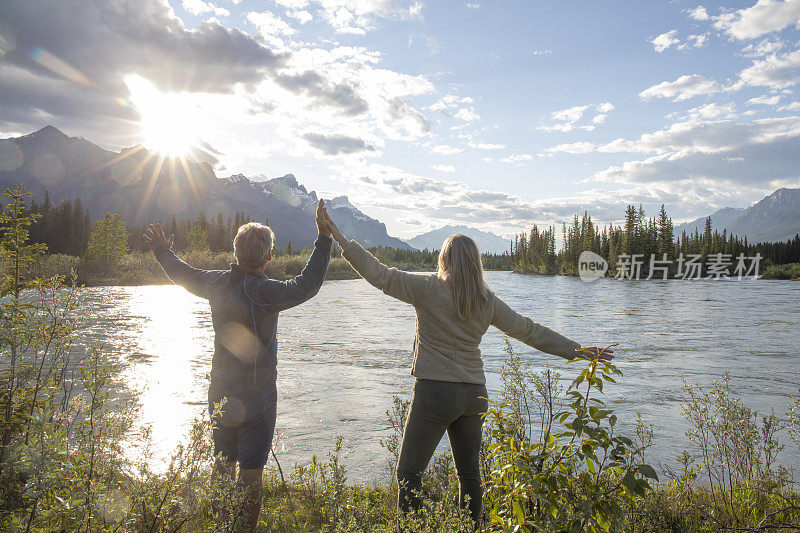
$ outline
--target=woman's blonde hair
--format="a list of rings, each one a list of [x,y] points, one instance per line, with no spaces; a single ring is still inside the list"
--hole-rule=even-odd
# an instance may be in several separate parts
[[[455,303],[456,316],[462,320],[467,320],[485,304],[488,290],[484,277],[481,256],[477,246],[473,239],[464,235],[458,234],[449,237],[444,241],[438,257],[438,269],[437,276],[447,282],[451,288]]]
[[[233,241],[234,253],[237,263],[243,267],[257,270],[262,268],[268,260],[272,248],[274,243],[274,234],[270,227],[264,225],[256,222],[250,222],[239,227],[238,231]]]

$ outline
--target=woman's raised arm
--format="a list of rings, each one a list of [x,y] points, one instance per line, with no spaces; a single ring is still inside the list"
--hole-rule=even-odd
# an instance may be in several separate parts
[[[384,265],[375,257],[358,243],[347,239],[332,220],[325,210],[324,217],[333,237],[341,246],[343,256],[362,278],[388,295],[414,305],[421,295],[425,293],[430,281],[430,276],[410,273]]]

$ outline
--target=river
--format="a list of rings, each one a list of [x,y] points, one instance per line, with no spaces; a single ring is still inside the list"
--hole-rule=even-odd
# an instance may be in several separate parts
[[[606,388],[605,401],[617,412],[622,430],[631,432],[638,410],[646,423],[654,423],[655,439],[647,461],[659,467],[676,466],[675,458],[687,445],[680,405],[683,377],[691,384],[708,385],[729,370],[733,391],[758,412],[785,414],[789,394],[797,394],[800,383],[800,282],[758,280],[726,281],[621,281],[604,278],[587,284],[576,278],[523,276],[507,272],[486,272],[487,281],[496,293],[515,309],[585,345],[618,343],[615,363],[625,373],[617,385]],[[278,414],[275,449],[284,467],[309,460],[313,452],[323,457],[332,449],[336,435],[343,435],[343,459],[350,481],[379,482],[389,479],[389,455],[379,442],[389,431],[385,413],[395,395],[410,398],[414,309],[381,293],[362,280],[328,281],[312,301],[282,313],[279,320]],[[91,316],[79,335],[83,343],[103,342],[109,352],[123,364],[120,380],[138,401],[139,410],[127,450],[132,455],[139,453],[138,436],[146,425],[152,432],[152,462],[158,467],[186,434],[191,420],[206,408],[207,375],[213,350],[213,334],[208,303],[175,286],[83,288]],[[490,395],[496,397],[505,344],[502,333],[491,327],[481,344]],[[575,366],[514,341],[514,347],[537,368],[554,368],[561,372],[566,383],[575,373]],[[782,462],[800,464],[797,448],[784,436],[787,445]]]

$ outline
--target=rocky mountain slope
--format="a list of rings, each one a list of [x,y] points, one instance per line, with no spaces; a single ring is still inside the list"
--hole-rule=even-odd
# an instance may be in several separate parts
[[[267,220],[276,233],[277,245],[282,246],[290,240],[295,247],[310,245],[316,235],[314,212],[318,199],[314,191],[308,192],[291,173],[271,180],[260,174],[253,180],[239,174],[220,179],[208,163],[157,156],[138,145],[118,153],[103,149],[84,139],[69,137],[54,127],[48,126],[29,135],[0,140],[0,188],[12,187],[19,182],[34,193],[34,198],[40,202],[46,190],[54,203],[68,199],[80,198],[95,220],[109,212],[120,213],[129,224],[139,224],[159,219],[196,218],[202,210],[210,217],[222,212],[226,218],[242,211],[255,220]],[[387,234],[385,225],[361,212],[343,196],[332,200],[329,211],[346,233],[366,246],[388,246],[409,248],[408,244]]]
[[[783,241],[793,238],[796,234],[800,234],[800,189],[781,188],[777,190],[752,206],[745,209],[727,208],[721,209],[710,215],[713,229],[722,232],[725,228],[728,233],[747,238],[751,242],[772,242]],[[675,235],[679,236],[684,229],[688,233],[694,233],[695,227],[702,234],[705,227],[705,216],[696,220],[675,226]]]

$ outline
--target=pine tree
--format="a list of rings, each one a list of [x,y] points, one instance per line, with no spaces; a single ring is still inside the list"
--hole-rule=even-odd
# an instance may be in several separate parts
[[[102,273],[107,272],[114,268],[125,254],[129,252],[128,241],[129,234],[124,221],[120,215],[108,213],[105,217],[95,223],[89,238],[84,263],[89,270]]]
[[[207,230],[203,228],[199,222],[192,225],[189,231],[186,251],[203,251],[209,249],[209,242]]]

